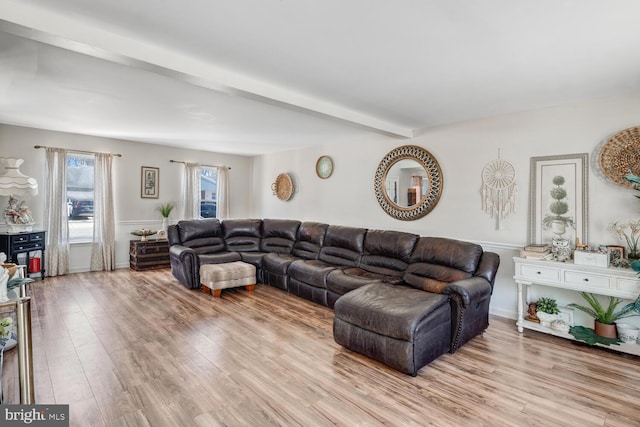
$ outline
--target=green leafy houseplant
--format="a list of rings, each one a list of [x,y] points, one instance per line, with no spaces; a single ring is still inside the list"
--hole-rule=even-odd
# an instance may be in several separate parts
[[[616,308],[621,304],[623,300],[616,297],[610,296],[608,307],[605,309],[594,294],[585,292],[580,292],[583,298],[589,303],[589,307],[584,306],[573,303],[569,304],[569,307],[575,308],[588,314],[600,323],[607,324],[613,324],[618,320],[624,318],[638,315],[640,308],[640,296],[632,303],[626,305],[616,312]]]
[[[575,224],[573,218],[565,215],[569,210],[569,205],[565,200],[567,197],[567,192],[562,186],[565,182],[565,178],[562,176],[556,176],[551,180],[555,186],[550,192],[551,196],[554,201],[550,204],[549,209],[551,214],[546,214],[542,221],[544,227],[551,228],[552,224],[560,222],[575,229]]]
[[[560,312],[555,299],[551,298],[543,297],[538,299],[536,309],[538,312],[542,312],[554,315]]]
[[[612,344],[615,345],[619,345],[622,341],[617,338],[609,338],[600,336],[596,334],[593,329],[587,328],[583,326],[575,326],[570,328],[569,333],[574,336],[577,340],[582,341],[590,345],[600,344],[608,346]]]
[[[161,214],[163,218],[168,218],[175,207],[175,203],[171,202],[166,202],[168,203],[162,203],[158,208],[158,210]]]

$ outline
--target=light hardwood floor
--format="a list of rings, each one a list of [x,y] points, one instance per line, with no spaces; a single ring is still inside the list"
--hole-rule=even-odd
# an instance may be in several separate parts
[[[32,287],[36,403],[70,403],[71,425],[148,426],[260,426],[279,425],[328,426],[390,425],[397,426],[640,426],[640,358],[592,348],[534,332],[518,335],[512,320],[493,318],[488,330],[453,354],[446,354],[422,369],[415,379],[340,347],[332,339],[332,310],[261,284],[252,292],[225,289],[221,299],[183,288],[167,270],[142,272],[119,270],[109,273],[80,273],[34,283]],[[18,402],[15,349],[5,356],[4,379],[6,403]]]

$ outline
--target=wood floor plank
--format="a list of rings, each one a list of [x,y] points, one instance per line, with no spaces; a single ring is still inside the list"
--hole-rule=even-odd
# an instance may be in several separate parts
[[[624,427],[640,425],[640,357],[593,348],[531,331],[519,335],[512,320],[492,318],[489,329],[453,354],[445,354],[418,372],[418,377],[408,376],[335,344],[332,335],[333,310],[261,284],[252,293],[242,289],[226,289],[219,298],[182,287],[167,270],[136,272],[124,269],[111,272],[72,274],[36,282],[31,287],[36,402],[70,404],[71,425],[122,426],[336,426],[593,426]],[[15,349],[6,353],[3,381],[6,403],[18,402],[17,359]]]

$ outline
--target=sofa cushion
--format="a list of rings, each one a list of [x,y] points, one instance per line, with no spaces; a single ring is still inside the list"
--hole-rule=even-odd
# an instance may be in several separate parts
[[[225,251],[225,242],[223,238],[223,233],[219,219],[204,219],[202,220],[191,220],[179,221],[176,226],[179,238],[179,242],[170,242],[170,244],[180,244],[186,247],[191,248],[198,254],[217,253]]]
[[[346,294],[337,301],[334,308],[335,317],[356,326],[383,336],[412,342],[417,329],[417,325],[444,305],[449,306],[447,296],[426,292],[402,285],[398,286],[384,283],[371,283]]]
[[[239,261],[241,260],[241,255],[237,252],[224,252],[200,254],[198,256],[200,266],[201,265],[208,264],[218,264]]]
[[[409,262],[414,248],[420,236],[414,234],[394,231],[374,230],[368,230],[365,236],[364,243],[364,253],[360,262],[360,267],[365,270],[385,275],[401,277]]]
[[[321,248],[323,244],[328,225],[323,223],[313,222],[304,222],[299,226],[297,237],[292,250],[293,255],[298,258],[305,259],[317,259]]]
[[[290,254],[280,253],[267,253],[263,258],[263,268],[274,273],[282,275],[286,274],[290,264],[297,259],[294,255]]]
[[[260,251],[260,242],[262,230],[262,220],[258,219],[235,219],[233,220],[224,220],[222,223],[223,236],[228,251]]]
[[[385,276],[367,271],[357,267],[348,267],[341,269],[337,269],[329,273],[326,279],[327,289],[339,295],[343,295],[346,293],[370,283],[382,281]],[[396,277],[397,282],[401,280]]]
[[[316,288],[326,288],[326,276],[338,267],[320,260],[297,260],[292,262],[289,266],[287,273],[289,277]]]
[[[262,237],[260,245],[261,251],[265,252],[291,253],[301,222],[296,220],[274,219],[264,219],[262,223]]]
[[[421,237],[414,250],[409,264],[403,277],[404,282],[418,289],[430,292],[439,293],[448,283],[473,277],[483,252],[482,247],[472,243],[451,239],[427,237]]]
[[[318,259],[324,261],[325,263],[340,266],[358,266],[362,255],[364,239],[367,230],[365,228],[347,227],[330,225],[327,229],[324,242],[319,255]]]

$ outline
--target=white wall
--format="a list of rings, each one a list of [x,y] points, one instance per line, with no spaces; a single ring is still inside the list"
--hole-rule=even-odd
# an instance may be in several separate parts
[[[172,160],[196,162],[206,164],[231,166],[230,177],[230,217],[248,217],[251,209],[251,197],[249,189],[252,181],[252,157],[222,154],[120,140],[41,130],[0,124],[0,156],[21,158],[25,161],[20,171],[37,180],[41,189],[37,197],[25,196],[34,215],[41,228],[44,212],[45,150],[33,149],[34,145],[40,145],[82,150],[118,153],[123,156],[114,159],[114,189],[116,220],[116,263],[118,267],[129,267],[129,241],[136,238],[129,233],[142,227],[158,229],[161,224],[161,216],[156,209],[160,203],[172,201],[178,205],[169,218],[172,223],[182,218],[182,184],[183,164],[168,162]],[[141,166],[151,166],[160,168],[159,199],[144,199],[140,197]],[[72,272],[88,271],[90,263],[90,247],[86,244],[72,244],[70,266]],[[7,197],[1,197],[0,203],[3,210]]]
[[[481,243],[486,249],[500,253],[501,263],[491,307],[492,313],[514,318],[516,313],[516,289],[512,279],[514,272],[512,258],[527,241],[530,157],[589,152],[590,163],[594,158],[593,152],[597,145],[619,130],[640,124],[640,95],[624,97],[489,118],[430,129],[415,138],[404,140],[381,136],[375,136],[355,141],[339,141],[319,147],[256,157],[253,183],[255,195],[254,216],[292,218],[323,221],[327,223],[412,232],[422,235],[451,237]],[[374,196],[373,179],[378,163],[390,149],[406,144],[420,145],[430,151],[440,163],[444,178],[443,194],[439,203],[431,213],[422,219],[406,222],[392,219],[380,208]],[[607,231],[607,224],[615,220],[636,218],[640,203],[634,196],[634,191],[613,185],[598,175],[590,164],[589,178],[589,244],[621,244],[613,233]],[[480,185],[482,168],[489,162],[497,158],[499,149],[503,159],[512,163],[517,171],[517,213],[501,222],[500,230],[496,230],[495,221],[481,210]],[[281,171],[292,175],[296,192],[289,201],[283,202],[271,194],[270,185]],[[315,175],[315,162],[320,155],[330,155],[336,164],[333,175],[325,181]],[[548,296],[556,296],[560,304],[565,304],[576,295],[544,290]]]

